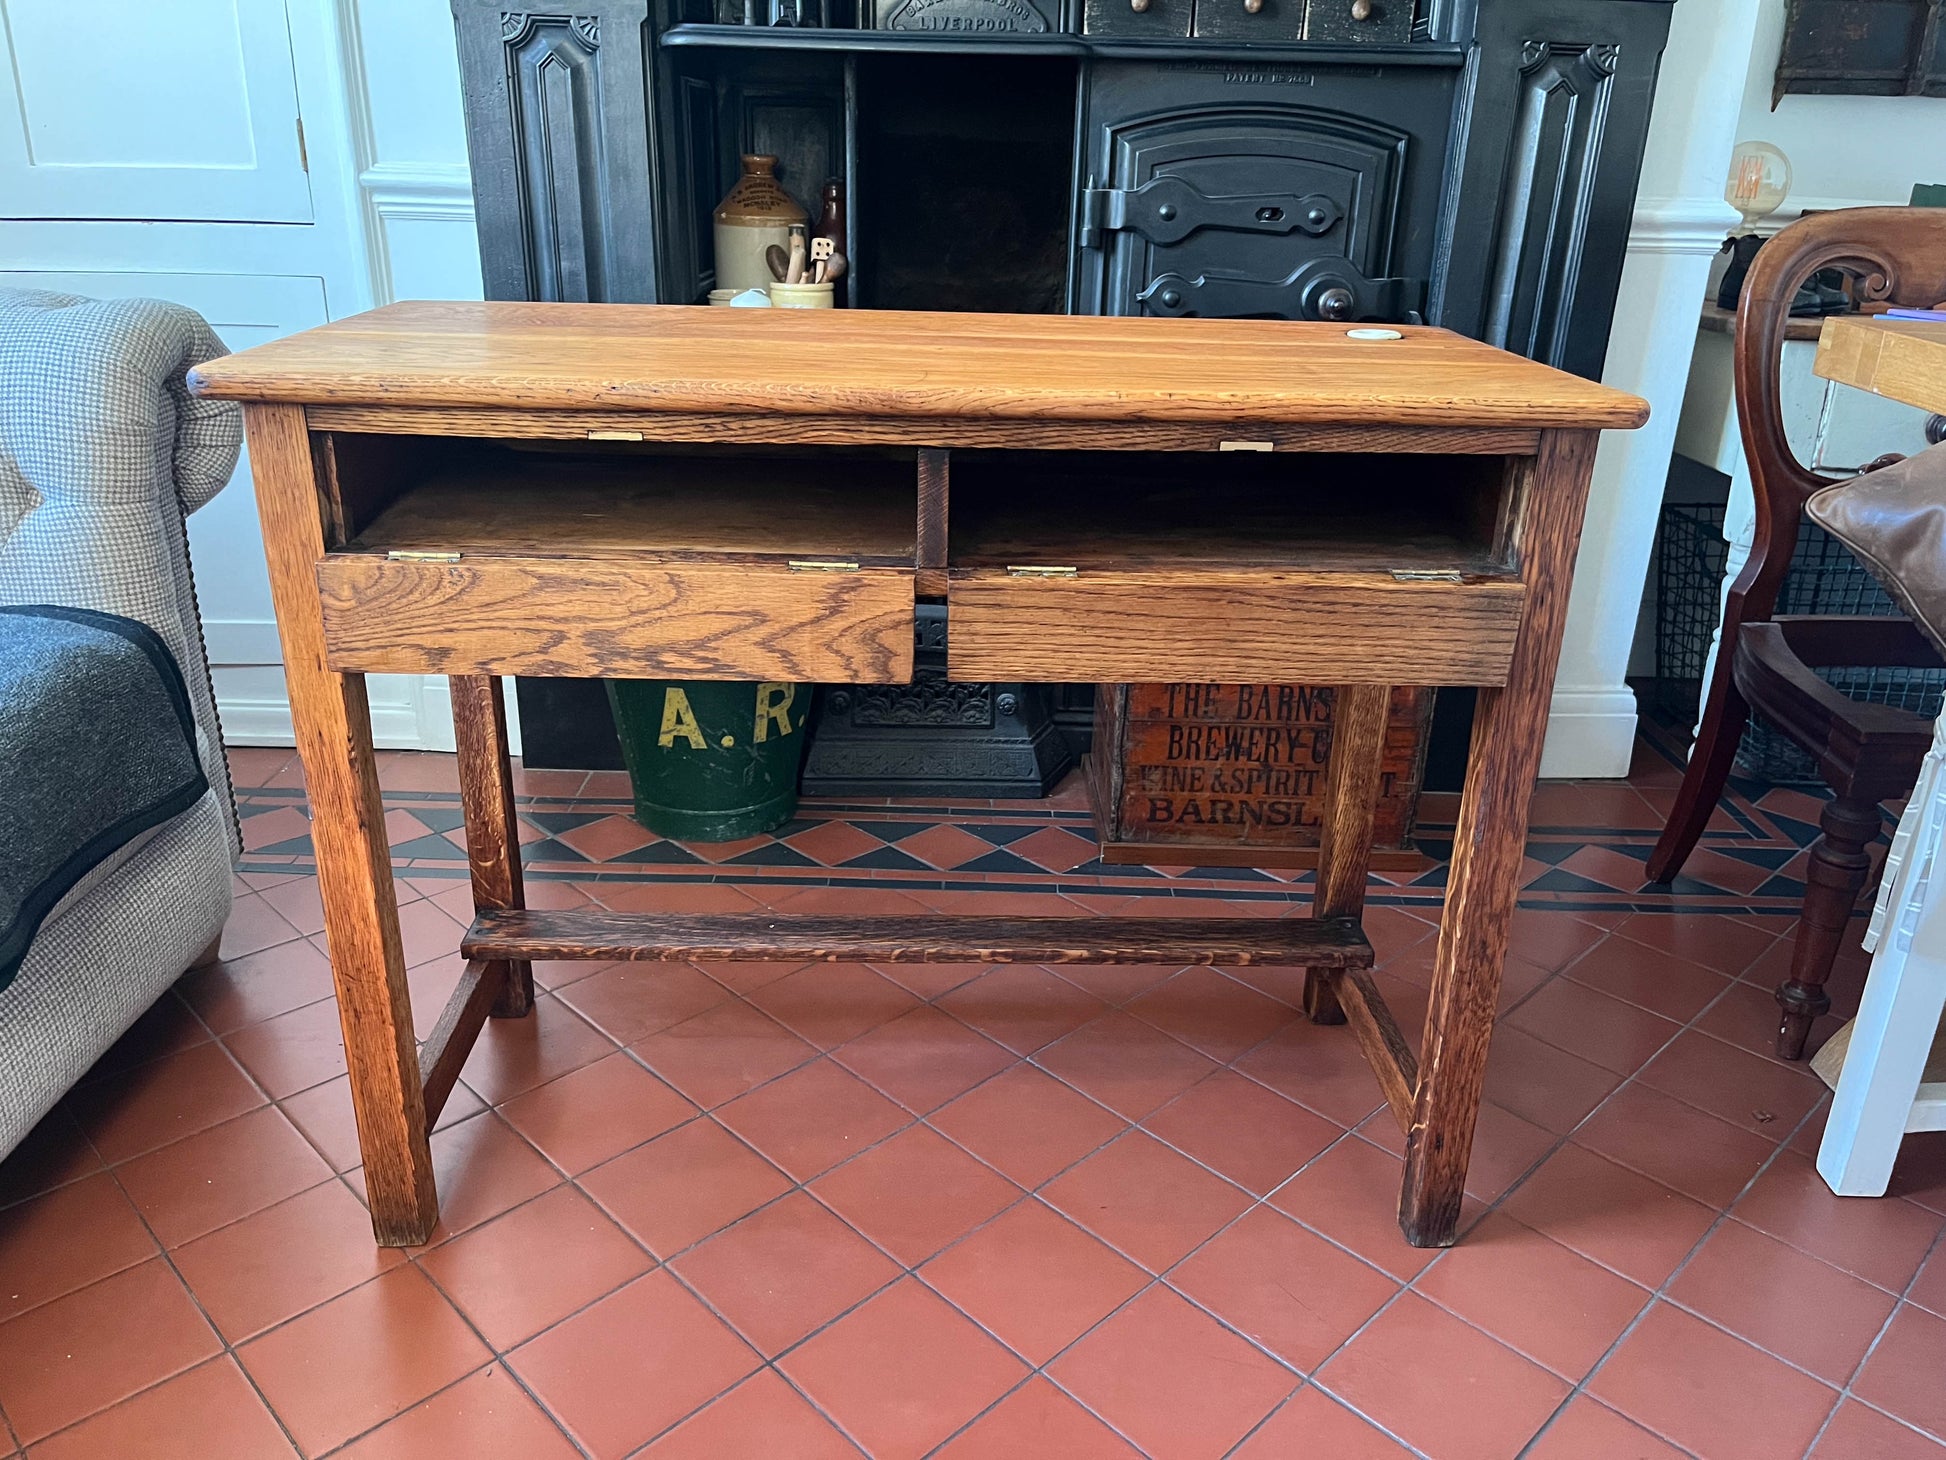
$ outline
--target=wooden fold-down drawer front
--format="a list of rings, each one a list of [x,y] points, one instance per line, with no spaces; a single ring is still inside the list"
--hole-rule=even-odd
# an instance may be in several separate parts
[[[949,586],[948,668],[953,678],[1136,682],[1288,682],[1487,685],[1504,684],[1525,599],[1525,586],[1511,578],[1473,578],[1460,582],[1398,578],[1389,573],[1187,568],[1139,572],[1081,571],[1074,576],[1017,576],[1003,569],[954,570]]]
[[[913,664],[914,585],[912,569],[864,567],[849,571],[798,570],[779,563],[642,563],[610,559],[550,559],[466,554],[460,561],[403,560],[349,553],[326,556],[318,565],[328,664],[339,671],[467,675],[604,676],[892,683],[910,681]]]

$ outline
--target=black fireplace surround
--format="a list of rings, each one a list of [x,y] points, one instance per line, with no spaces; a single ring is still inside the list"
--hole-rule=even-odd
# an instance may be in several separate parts
[[[710,212],[750,152],[777,154],[781,179],[815,218],[824,179],[842,178],[848,199],[849,307],[1433,322],[1591,378],[1601,373],[1672,0],[575,0],[572,13],[454,0],[486,295],[492,299],[700,303],[713,285]],[[1027,794],[1065,767],[1050,715],[1073,735],[1086,726],[1086,690],[980,686],[946,695],[922,682],[902,709],[881,695],[826,695],[807,770],[807,790]],[[522,681],[519,694],[529,764],[619,765],[603,697],[594,683]]]

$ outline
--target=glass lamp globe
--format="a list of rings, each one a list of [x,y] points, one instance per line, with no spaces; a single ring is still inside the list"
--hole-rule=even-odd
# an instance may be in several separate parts
[[[1786,155],[1771,143],[1746,140],[1734,149],[1725,194],[1726,201],[1742,215],[1745,230],[1752,230],[1761,219],[1775,212],[1789,195],[1792,179],[1791,165]]]

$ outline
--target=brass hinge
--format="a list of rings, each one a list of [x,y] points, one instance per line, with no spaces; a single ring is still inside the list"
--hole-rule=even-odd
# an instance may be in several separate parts
[[[459,551],[395,550],[387,551],[387,559],[391,561],[418,562],[458,562],[462,558]]]
[[[304,125],[300,116],[295,121],[301,171],[308,173],[308,155]]]
[[[1071,566],[1018,565],[1010,565],[1007,569],[1008,575],[1016,577],[1041,578],[1073,578],[1078,576],[1078,568]]]
[[[1398,582],[1428,582],[1459,583],[1464,581],[1462,574],[1456,570],[1393,570],[1391,575]]]
[[[856,561],[819,560],[788,560],[788,566],[792,571],[813,572],[858,572],[860,566]]]

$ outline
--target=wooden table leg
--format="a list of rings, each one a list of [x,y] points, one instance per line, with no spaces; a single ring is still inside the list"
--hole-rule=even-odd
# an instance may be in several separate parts
[[[1520,486],[1516,547],[1529,595],[1505,686],[1481,690],[1474,720],[1468,769],[1458,817],[1405,1165],[1399,1221],[1409,1242],[1420,1247],[1448,1247],[1455,1239],[1513,910],[1519,889],[1530,802],[1538,770],[1598,433],[1591,432],[1548,431]]]
[[[315,571],[325,548],[304,409],[285,405],[251,405],[246,414],[250,464],[259,502],[297,745],[303,761],[312,816],[312,836],[373,1228],[380,1245],[403,1246],[426,1242],[438,1217],[418,1054],[400,941],[396,898],[371,741],[364,677],[328,669]]]
[[[500,679],[492,676],[457,676],[449,679],[474,906],[477,911],[521,909],[525,906],[504,703]],[[493,1018],[525,1017],[533,1008],[532,963],[520,959],[486,973],[501,980],[499,994],[492,1009]]]
[[[1363,910],[1376,805],[1380,787],[1390,696],[1387,686],[1357,685],[1337,688],[1333,701],[1330,748],[1313,907],[1313,917],[1359,916]],[[1308,969],[1304,993],[1305,1011],[1315,1024],[1342,1024],[1346,1019],[1338,998],[1338,970]]]

